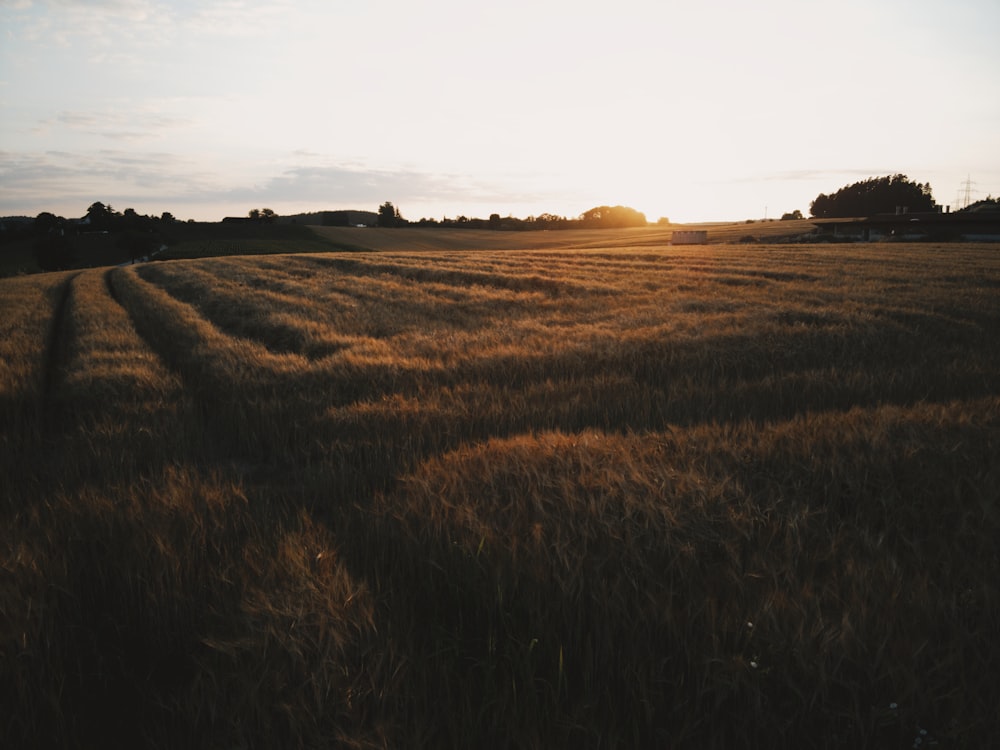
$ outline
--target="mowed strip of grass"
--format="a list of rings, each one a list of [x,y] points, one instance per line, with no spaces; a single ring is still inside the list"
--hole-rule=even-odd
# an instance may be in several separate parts
[[[1000,259],[985,246],[868,246],[845,248],[690,248],[575,251],[363,253],[184,261],[81,275],[67,288],[59,348],[37,455],[22,447],[11,477],[49,476],[15,495],[3,549],[3,611],[12,614],[0,651],[15,677],[7,686],[8,735],[38,745],[137,740],[153,744],[228,745],[688,747],[910,745],[918,735],[952,746],[983,745],[996,731],[1000,564],[997,559],[1000,432]]]

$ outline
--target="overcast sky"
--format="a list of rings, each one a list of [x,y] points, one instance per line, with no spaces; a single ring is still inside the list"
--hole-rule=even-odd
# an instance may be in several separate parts
[[[368,209],[391,200],[406,218],[554,213],[573,217],[596,205],[621,204],[680,222],[774,217],[797,208],[808,214],[810,200],[864,178],[900,173],[931,185],[940,204],[963,203],[968,178],[973,199],[1000,195],[1000,5],[996,0],[823,0],[685,0],[508,0],[492,4],[453,0],[180,0],[0,0],[0,215],[52,213],[80,217],[95,200],[151,214],[212,221],[265,206],[281,213],[343,208]]]

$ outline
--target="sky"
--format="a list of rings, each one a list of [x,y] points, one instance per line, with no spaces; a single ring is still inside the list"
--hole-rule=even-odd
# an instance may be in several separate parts
[[[176,0],[0,0],[0,215],[83,215],[94,200],[146,214],[211,221],[265,207],[282,214],[339,209],[373,210],[390,200],[405,218],[577,215],[597,205],[624,205],[677,222],[777,218],[858,180],[898,173],[931,186],[938,204],[956,206],[1000,192],[1000,3],[995,0],[825,0],[613,0],[508,0],[499,4],[464,0]]]

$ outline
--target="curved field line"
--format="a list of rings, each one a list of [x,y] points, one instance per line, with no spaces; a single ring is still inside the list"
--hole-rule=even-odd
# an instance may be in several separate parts
[[[135,269],[115,269],[112,278],[113,284],[141,335],[158,351],[165,362],[183,376],[187,387],[208,407],[227,410],[238,417],[246,406],[254,412],[277,410],[299,420],[303,429],[321,414],[323,407],[394,389],[400,380],[412,381],[427,368],[427,363],[398,357],[391,351],[380,349],[377,341],[350,348],[334,357],[316,360],[294,353],[275,354],[256,340],[230,335],[201,315],[197,308],[172,296],[164,289],[142,279]]]
[[[523,267],[518,274],[493,273],[472,268],[444,269],[429,265],[388,263],[390,256],[372,255],[343,257],[323,256],[309,257],[308,261],[318,266],[334,268],[342,273],[359,276],[396,275],[415,282],[441,282],[449,285],[508,289],[519,292],[538,292],[550,296],[555,296],[592,293],[593,290],[572,279],[548,277],[541,273],[534,273]]]
[[[259,344],[245,339],[238,339],[228,336],[203,318],[191,305],[176,299],[158,287],[141,279],[133,268],[113,270],[111,280],[119,298],[129,311],[139,333],[156,348],[165,362],[185,375],[186,379],[221,389],[248,387],[265,382],[256,373],[266,373],[273,376],[295,376],[309,369],[307,360],[293,355],[275,355]]]
[[[355,301],[347,295],[329,290],[311,290],[304,286],[282,282],[277,284],[267,276],[236,271],[227,264],[212,264],[211,270],[193,264],[184,267],[183,274],[171,268],[149,269],[141,275],[176,299],[192,306],[211,323],[229,335],[255,340],[273,354],[298,354],[313,360],[328,356],[357,343],[359,337],[342,330],[348,326],[342,324],[356,306]]]
[[[151,476],[195,446],[200,431],[189,429],[182,415],[184,402],[180,379],[168,370],[150,346],[138,334],[126,310],[112,296],[108,281],[111,270],[86,270],[74,277],[64,306],[59,345],[58,377],[49,392],[50,435],[56,457],[51,458],[52,480],[70,485],[86,482],[121,482],[140,476]]]
[[[44,388],[44,397],[46,401],[50,401],[56,389],[62,363],[66,356],[69,343],[66,335],[68,330],[67,319],[67,310],[70,298],[73,293],[76,281],[79,277],[79,273],[75,273],[68,278],[62,290],[54,311],[47,349]]]
[[[57,350],[62,314],[61,307],[64,303],[74,271],[0,280],[0,496],[4,505],[9,501],[16,513],[20,509],[17,499],[24,490],[25,467],[36,467],[38,456],[44,453],[42,442],[45,424],[45,411],[57,361]]]
[[[152,281],[172,295],[196,307],[205,316],[228,334],[254,339],[272,351],[300,353],[316,360],[346,348],[359,355],[383,357],[390,353],[399,361],[407,358],[406,337],[424,332],[471,332],[522,317],[537,304],[537,297],[500,289],[471,290],[436,282],[421,282],[393,277],[348,277],[329,269],[314,270],[308,277],[291,282],[284,278],[275,285],[270,269],[228,264],[194,265],[143,269],[142,276]]]
[[[111,271],[85,271],[74,280],[74,293],[68,303],[68,326],[72,336],[67,349],[62,386],[68,398],[94,401],[110,406],[152,399],[162,399],[175,392],[179,385],[175,377],[168,372],[155,352],[138,334],[127,312],[114,296],[110,282]]]
[[[71,271],[0,280],[0,396],[9,401],[34,400],[44,394],[47,375],[46,364],[58,319],[57,311],[68,290],[69,282],[75,274]]]
[[[253,464],[265,461],[290,460],[290,455],[301,455],[301,446],[308,445],[313,421],[321,410],[317,405],[330,403],[335,397],[337,383],[319,378],[307,359],[296,355],[275,355],[256,342],[230,337],[207,321],[191,306],[172,297],[157,286],[142,280],[133,268],[113,270],[111,282],[140,335],[156,350],[164,362],[183,379],[183,392],[197,405],[205,450],[200,460],[236,460]]]

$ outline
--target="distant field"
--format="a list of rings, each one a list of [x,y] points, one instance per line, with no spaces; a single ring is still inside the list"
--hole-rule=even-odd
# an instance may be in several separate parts
[[[349,250],[355,248],[334,242],[316,234],[309,227],[278,224],[246,223],[178,223],[171,226],[167,238],[169,247],[163,259],[173,259],[241,255],[273,254],[295,252],[328,252],[334,250]]]
[[[408,227],[386,229],[346,227],[310,227],[320,236],[338,244],[374,250],[459,250],[482,249],[488,250],[521,249],[551,250],[604,249],[625,247],[654,248],[669,245],[674,231],[693,229],[705,230],[711,243],[732,243],[751,238],[755,241],[765,241],[769,238],[807,234],[817,226],[816,222],[805,220],[790,221],[744,222],[724,222],[704,224],[680,224],[623,229],[585,229],[530,231],[500,231],[448,228]]]
[[[988,747],[1000,730],[1000,346],[1000,246],[948,244],[666,246],[670,228],[607,233],[324,228],[324,241],[380,251],[220,257],[0,279],[0,331],[0,732],[17,747],[779,747]]]
[[[157,223],[154,230],[148,234],[151,246],[167,245],[168,250],[158,255],[159,260],[203,257],[300,252],[325,252],[356,249],[352,246],[339,244],[319,236],[306,226],[248,223],[195,223],[181,222]],[[72,266],[77,269],[116,265],[130,262],[132,254],[121,246],[121,231],[109,232],[87,232],[71,237],[75,250],[76,259]],[[0,244],[0,277],[40,272],[32,251],[36,238],[30,236]]]
[[[673,231],[694,228],[706,230],[712,243],[758,242],[807,234],[820,222],[803,220],[655,226],[627,229],[527,231],[523,232],[424,227],[380,228],[331,227],[241,222],[196,223],[178,222],[162,225],[156,237],[169,248],[158,256],[159,261],[207,257],[370,250],[473,250],[572,249],[657,248],[669,245]],[[130,260],[130,254],[118,246],[118,234],[90,233],[76,238],[77,260],[72,267],[85,268],[119,264]],[[0,246],[0,277],[40,271],[32,254],[33,238],[27,238]]]

